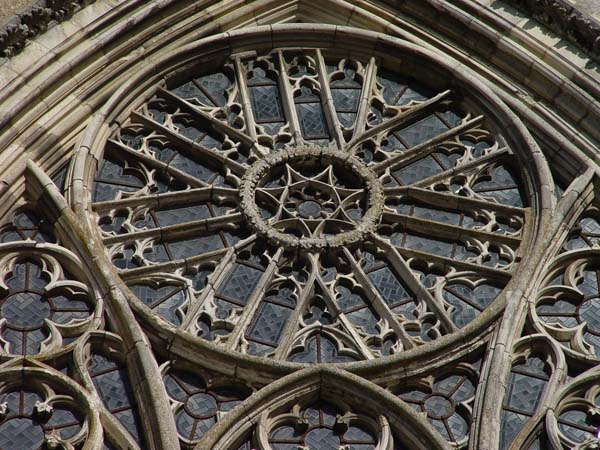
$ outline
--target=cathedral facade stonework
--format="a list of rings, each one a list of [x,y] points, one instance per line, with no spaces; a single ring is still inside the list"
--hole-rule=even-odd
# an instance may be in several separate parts
[[[23,7],[0,30],[0,449],[125,450],[555,450],[600,448],[600,6],[597,1],[445,0],[399,1],[291,0],[43,0]]]

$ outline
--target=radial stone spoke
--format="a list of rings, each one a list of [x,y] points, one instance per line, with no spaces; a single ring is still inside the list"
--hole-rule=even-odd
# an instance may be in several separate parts
[[[406,259],[414,259],[426,261],[434,263],[444,270],[448,270],[452,268],[462,271],[469,271],[483,274],[492,278],[507,281],[512,277],[512,271],[498,269],[482,265],[475,264],[446,257],[422,251],[396,246],[397,251]]]
[[[138,159],[145,164],[161,173],[165,173],[170,175],[178,180],[195,188],[201,188],[209,186],[207,183],[180,170],[170,166],[154,158],[131,149],[119,142],[112,140],[108,141],[113,145],[119,147],[119,149],[128,153],[133,157]]]
[[[386,121],[371,128],[355,138],[348,144],[348,148],[352,151],[356,146],[368,139],[395,128],[401,127],[409,123],[425,117],[435,112],[440,106],[440,105],[448,100],[452,94],[452,91],[446,90],[432,98],[409,109]]]
[[[434,312],[436,316],[440,321],[445,332],[450,333],[458,330],[445,310],[444,305],[429,292],[415,276],[403,257],[400,254],[396,248],[377,236],[371,236],[380,248],[384,249],[388,260],[392,266],[402,279],[413,292],[417,296],[424,300],[430,310]]]
[[[137,120],[164,136],[172,142],[177,145],[191,148],[192,152],[216,162],[220,163],[231,170],[235,175],[242,176],[246,169],[244,165],[238,163],[229,158],[186,137],[181,135],[165,126],[141,114],[135,112],[131,115]]]
[[[493,202],[488,200],[475,198],[440,192],[415,186],[385,187],[384,190],[386,196],[402,196],[407,199],[418,201],[437,208],[456,210],[464,212],[468,212],[477,209],[489,210],[509,215],[515,215],[521,217],[525,215],[526,209]]]
[[[227,344],[228,348],[234,350],[237,346],[241,337],[252,319],[256,310],[260,304],[265,292],[272,280],[277,269],[277,266],[284,250],[280,247],[276,252],[260,279],[245,307],[243,312],[229,338]]]
[[[170,240],[193,236],[199,233],[210,232],[222,229],[231,225],[241,223],[243,218],[241,213],[235,213],[233,214],[215,217],[172,225],[152,228],[147,230],[117,235],[118,236],[110,236],[103,239],[104,244],[108,245],[116,243],[158,237],[162,240]]]
[[[214,296],[215,286],[220,285],[226,277],[235,264],[236,249],[235,247],[231,247],[224,252],[218,264],[213,272],[215,276],[207,286],[195,300],[191,306],[181,326],[182,329],[189,329],[197,322],[199,318],[198,316],[201,308],[206,301]]]
[[[355,124],[355,136],[360,136],[366,128],[367,124],[367,118],[370,108],[370,101],[374,86],[376,82],[377,69],[376,64],[376,60],[372,57],[369,61],[368,65],[366,69],[366,74],[361,95],[359,107],[357,112],[357,116]],[[351,144],[347,148],[352,149]]]
[[[215,129],[224,133],[233,140],[236,140],[241,142],[249,147],[256,145],[256,139],[254,139],[243,132],[232,127],[226,123],[216,119],[196,106],[186,101],[169,91],[159,87],[158,90],[158,95],[168,101],[172,102],[184,111],[202,120],[209,122]]]
[[[235,74],[242,101],[242,106],[246,122],[246,130],[250,139],[255,145],[252,146],[252,150],[260,157],[264,157],[269,151],[265,149],[257,142],[256,123],[252,107],[250,96],[246,82],[246,77],[245,72],[239,57],[234,58]]]
[[[318,276],[318,257],[314,254],[309,254],[309,258],[311,265],[311,270],[308,278],[305,283],[301,286],[296,307],[289,318],[274,356],[276,360],[286,360],[294,342],[301,318],[308,306],[315,290],[315,283]]]
[[[193,265],[197,265],[203,262],[215,259],[220,261],[227,253],[233,250],[232,248],[223,248],[217,250],[183,259],[150,265],[121,271],[121,277],[126,281],[136,279],[142,276],[151,276],[157,273],[172,272],[178,269],[189,267]]]
[[[238,195],[238,191],[234,189],[222,187],[207,186],[183,191],[169,192],[151,195],[135,197],[130,197],[122,199],[102,202],[97,202],[92,205],[94,211],[100,213],[121,208],[134,208],[140,206],[156,209],[166,207],[184,205],[201,202],[212,202],[219,203],[225,201],[237,201]]]
[[[499,159],[508,153],[508,148],[504,147],[494,152],[459,166],[443,171],[431,176],[418,181],[411,186],[423,187],[431,184],[451,177],[454,175],[473,169],[486,163],[493,162]]]
[[[479,116],[433,137],[401,153],[395,155],[389,159],[375,164],[371,169],[377,173],[381,173],[388,168],[397,168],[408,164],[424,157],[434,151],[436,146],[442,142],[452,140],[457,136],[479,125],[483,120],[484,116]]]
[[[316,283],[321,287],[321,291],[324,293],[326,304],[327,302],[329,308],[338,316],[341,323],[346,332],[350,335],[355,345],[359,350],[365,359],[375,359],[374,355],[364,341],[360,334],[355,327],[341,310],[338,306],[335,298],[322,280],[320,276],[317,276]]]
[[[342,149],[344,141],[344,138],[341,131],[341,127],[339,122],[337,116],[330,87],[325,63],[321,51],[317,49],[316,54],[318,73],[319,80],[321,88],[321,97],[327,121],[329,127],[330,135],[333,136],[337,144],[338,148]]]
[[[279,74],[279,85],[282,98],[285,115],[289,122],[291,131],[296,145],[300,145],[304,143],[304,140],[302,136],[300,124],[297,114],[289,78],[286,71],[284,57],[282,51],[277,51],[277,59]]]
[[[520,244],[520,239],[510,236],[498,233],[493,233],[444,223],[412,216],[388,212],[383,213],[383,222],[389,224],[399,224],[403,230],[429,234],[444,239],[459,240],[463,238],[473,237],[478,239],[505,244],[515,248]]]
[[[382,319],[386,320],[390,326],[395,332],[405,348],[413,348],[415,345],[413,339],[400,324],[378,291],[349,250],[344,247],[344,255],[351,265],[353,274],[362,286],[363,286],[372,306]]]

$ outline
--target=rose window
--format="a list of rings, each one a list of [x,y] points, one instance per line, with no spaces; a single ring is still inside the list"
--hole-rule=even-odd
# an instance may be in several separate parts
[[[289,48],[283,45],[279,49],[233,54],[217,65],[187,65],[143,94],[97,140],[103,152],[91,189],[91,209],[108,256],[131,291],[131,303],[145,325],[182,336],[210,349],[294,363],[354,362],[401,354],[456,333],[462,327],[484,327],[493,314],[485,311],[501,299],[530,247],[530,231],[539,207],[536,164],[520,164],[529,155],[521,139],[495,122],[501,115],[481,106],[479,90],[465,78],[453,81],[453,73],[417,80],[411,76],[423,55],[396,59],[382,55],[371,56],[347,49]],[[437,401],[447,411],[456,409],[453,402],[430,397],[423,408]],[[453,417],[449,412],[434,419],[445,423]]]

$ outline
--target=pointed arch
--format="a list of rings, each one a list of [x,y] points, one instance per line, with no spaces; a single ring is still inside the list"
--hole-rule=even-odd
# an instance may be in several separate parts
[[[392,442],[413,449],[449,449],[448,444],[426,421],[405,403],[387,391],[361,378],[344,371],[320,365],[296,372],[270,384],[253,395],[243,404],[232,411],[221,421],[217,423],[199,443],[195,450],[232,450],[251,434],[255,433],[255,441],[263,450],[269,435],[269,427],[273,422],[268,419],[291,409],[295,403],[305,406],[319,400],[330,402],[334,405],[346,405],[347,412],[351,409],[353,414],[366,417],[361,422],[371,424],[370,432],[377,435],[381,448],[392,449]]]

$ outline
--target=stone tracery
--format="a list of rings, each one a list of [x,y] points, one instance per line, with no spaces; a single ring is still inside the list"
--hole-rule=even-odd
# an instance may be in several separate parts
[[[36,348],[19,352],[4,348],[3,361],[16,353],[28,354],[86,384],[90,395],[99,395],[105,448],[197,447],[212,441],[228,411],[219,407],[234,397],[222,396],[202,370],[215,363],[218,374],[251,379],[252,388],[240,391],[233,404],[263,405],[270,418],[289,412],[302,416],[304,403],[285,409],[272,398],[260,400],[270,381],[316,363],[334,363],[369,380],[363,388],[374,396],[378,386],[406,386],[406,377],[416,382],[398,394],[430,420],[427,437],[441,436],[456,449],[484,441],[487,423],[476,423],[478,413],[500,420],[495,439],[512,450],[551,446],[555,449],[593,444],[594,427],[577,390],[565,402],[554,387],[566,385],[593,368],[596,300],[594,285],[596,235],[594,206],[588,208],[566,240],[556,239],[562,252],[538,289],[530,262],[541,255],[540,229],[547,224],[548,211],[568,210],[574,192],[583,192],[583,186],[560,187],[565,196],[556,210],[549,193],[552,182],[539,152],[521,126],[485,89],[448,69],[448,84],[429,76],[409,52],[397,61],[386,52],[346,48],[338,41],[324,47],[305,28],[288,47],[283,37],[274,45],[257,42],[249,53],[239,32],[232,33],[224,55],[199,66],[173,58],[140,84],[141,76],[115,97],[87,133],[63,189],[85,233],[62,215],[64,201],[39,173],[28,166],[33,201],[40,200],[35,214],[20,209],[1,229],[3,249],[28,254],[12,262],[25,266],[25,279],[47,264],[64,285],[57,291],[24,285],[1,298],[4,327],[26,334],[40,330],[53,335]],[[218,442],[221,448],[274,448],[281,445],[375,446],[380,436],[365,405],[352,404],[332,426],[322,420],[270,444],[257,427]],[[535,342],[526,353],[514,347],[512,370],[487,365],[502,359],[496,349],[511,342],[500,327],[494,337],[489,334],[505,307],[506,320],[517,330],[523,321],[512,311],[529,309],[522,342]],[[81,286],[89,277],[71,270],[73,263],[64,253],[52,260],[44,253],[55,246],[75,250],[92,269],[91,286]],[[466,368],[458,359],[486,345],[489,351],[482,366]],[[342,429],[355,412],[359,440],[348,437]],[[492,394],[486,376],[508,386],[506,395]],[[99,380],[114,377],[120,394],[111,397]],[[31,306],[26,331],[14,304]],[[52,296],[59,292],[78,306],[57,307]],[[391,431],[384,448],[405,448]],[[185,395],[163,388],[172,375]],[[491,409],[481,403],[487,398],[505,399]],[[345,30],[357,43],[369,41],[354,30]],[[179,375],[196,365],[188,386]],[[79,352],[76,365],[68,363],[70,351]],[[286,25],[264,34],[278,37]],[[95,243],[76,241],[87,233]],[[528,380],[525,388],[516,388],[516,380]],[[349,385],[336,394],[353,395]],[[148,397],[150,409],[138,409]],[[390,415],[401,403],[386,408]]]
[[[486,130],[483,117],[463,112],[449,90],[437,93],[405,77],[377,67],[375,59],[336,58],[328,51],[279,49],[254,58],[234,56],[218,71],[204,75],[191,68],[190,80],[161,87],[108,138],[104,160],[96,176],[94,206],[110,257],[130,284],[152,310],[163,300],[172,305],[167,320],[228,349],[298,362],[354,361],[398,353],[451,333],[475,319],[499,294],[517,265],[528,199],[521,175],[506,158],[511,152],[502,135]],[[184,261],[206,276],[199,293],[184,287],[191,282],[182,269]],[[177,285],[177,294],[160,299],[151,286]],[[420,266],[445,267],[424,286]],[[300,274],[291,267],[304,265]]]

